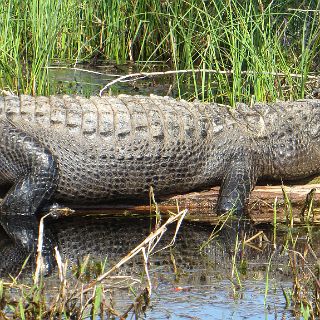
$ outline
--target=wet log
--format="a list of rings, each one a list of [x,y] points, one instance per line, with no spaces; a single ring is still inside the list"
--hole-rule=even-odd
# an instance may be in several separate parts
[[[248,203],[247,210],[248,215],[253,222],[258,223],[273,223],[276,215],[276,221],[297,224],[303,224],[307,222],[313,224],[320,224],[320,183],[310,184],[286,186],[276,185],[262,185],[256,186],[252,193]],[[214,223],[221,221],[221,217],[216,214],[215,207],[217,202],[219,191],[219,187],[214,187],[207,190],[172,196],[164,198],[156,198],[158,210],[163,214],[167,214],[171,212],[175,213],[179,210],[188,209],[187,219],[195,221]],[[76,206],[54,209],[54,214],[59,216],[78,215],[92,215],[125,216],[131,215],[146,216],[155,213],[156,208],[154,204],[148,205],[137,205],[124,202],[120,204],[113,204],[90,206]]]
[[[320,184],[308,184],[306,185],[282,186],[281,185],[271,186],[256,186],[251,195],[248,203],[247,210],[248,216],[256,223],[273,223],[275,218],[279,222],[284,222],[303,223],[308,221],[314,224],[320,223]],[[215,187],[210,190],[175,196],[160,203],[160,208],[165,210],[165,203],[173,205],[176,200],[181,208],[188,208],[189,212],[189,218],[193,220],[216,222],[218,217],[215,211],[215,206],[217,202],[219,191],[219,187]]]
[[[277,185],[273,186],[268,185],[260,186],[256,186],[252,193],[248,203],[247,212],[252,221],[256,223],[273,223],[276,215],[276,221],[298,224],[308,222],[314,224],[320,224],[320,183],[313,184],[286,186]],[[208,190],[197,192],[156,199],[158,209],[161,213],[176,212],[179,210],[188,209],[188,214],[186,218],[190,220],[213,223],[217,223],[220,219],[215,210],[219,192],[219,187],[214,187]],[[84,207],[85,206],[74,207],[75,211],[70,211],[71,214],[82,215],[87,215],[98,214],[118,216],[135,215],[145,216],[155,212],[155,205],[136,205],[123,203],[121,204],[114,204]]]

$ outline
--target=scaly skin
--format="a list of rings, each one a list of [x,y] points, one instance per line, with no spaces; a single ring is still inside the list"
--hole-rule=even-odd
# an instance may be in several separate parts
[[[273,105],[256,104],[251,108],[241,104],[234,110],[215,104],[179,101],[167,97],[149,96],[151,97],[122,95],[117,97],[92,97],[88,99],[76,96],[50,97],[10,96],[0,97],[0,184],[12,186],[2,203],[0,221],[7,232],[19,245],[29,250],[35,247],[37,230],[36,214],[44,204],[59,201],[66,203],[93,203],[129,199],[143,199],[147,201],[149,189],[152,185],[156,195],[187,192],[221,183],[221,191],[217,210],[222,213],[233,208],[238,213],[243,212],[248,197],[258,178],[294,179],[309,176],[319,172],[320,105],[320,100],[305,100],[294,102],[280,102]],[[50,240],[45,251],[50,252],[53,246]]]

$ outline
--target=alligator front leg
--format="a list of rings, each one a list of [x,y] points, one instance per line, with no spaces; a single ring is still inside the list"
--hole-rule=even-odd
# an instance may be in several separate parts
[[[6,195],[1,205],[0,223],[8,234],[16,244],[16,250],[22,249],[28,252],[35,252],[37,244],[39,223],[37,218],[36,213],[43,203],[51,197],[57,186],[58,173],[56,161],[50,151],[44,147],[35,139],[31,136],[18,129],[6,119],[0,122],[0,165],[0,177],[14,183]],[[45,267],[48,271],[52,266],[52,259],[53,239],[46,233],[44,241],[43,254],[45,263]]]
[[[236,157],[232,159],[230,164],[227,167],[227,171],[223,178],[220,190],[220,193],[217,205],[217,212],[220,213],[232,212],[238,215],[242,215],[245,209],[246,204],[250,194],[256,183],[257,179],[257,173],[256,164],[254,160],[250,155],[243,153],[239,153]]]

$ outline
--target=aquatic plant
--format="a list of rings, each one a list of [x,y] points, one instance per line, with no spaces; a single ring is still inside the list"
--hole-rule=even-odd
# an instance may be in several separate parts
[[[319,29],[319,1],[306,0],[297,2],[287,0],[280,3],[272,1],[232,0],[205,1],[199,0],[155,1],[146,0],[132,1],[119,0],[109,2],[93,0],[81,1],[71,0],[49,1],[27,0],[22,3],[17,0],[4,0],[0,9],[0,87],[5,90],[22,93],[43,94],[51,93],[49,84],[47,67],[56,63],[71,64],[104,62],[111,61],[122,63],[128,61],[136,62],[141,70],[146,70],[151,63],[161,69],[191,69],[201,68],[204,72],[188,75],[178,75],[171,80],[174,85],[174,94],[188,98],[212,99],[233,104],[237,101],[268,100],[303,97],[308,87],[310,72],[316,70],[318,66],[320,34]],[[213,69],[217,71],[209,73],[204,71]]]

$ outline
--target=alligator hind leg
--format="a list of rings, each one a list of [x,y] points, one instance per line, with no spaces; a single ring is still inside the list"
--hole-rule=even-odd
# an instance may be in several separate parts
[[[0,223],[8,234],[14,241],[17,247],[21,247],[29,252],[35,252],[38,236],[38,228],[39,224],[36,214],[38,210],[46,200],[50,199],[57,186],[57,165],[53,155],[34,138],[18,129],[7,120],[1,120],[0,125],[0,178],[12,183],[13,185],[4,198],[0,208],[1,212],[0,217]],[[53,240],[47,233],[44,240],[43,254],[45,259],[45,268],[50,269],[52,256]]]
[[[225,213],[229,211],[233,212],[237,215],[241,215],[245,211],[245,206],[249,197],[250,193],[256,184],[257,178],[256,166],[251,156],[243,153],[239,153],[237,157],[232,160],[223,179],[221,186],[220,193],[217,205],[217,209],[218,213]]]

